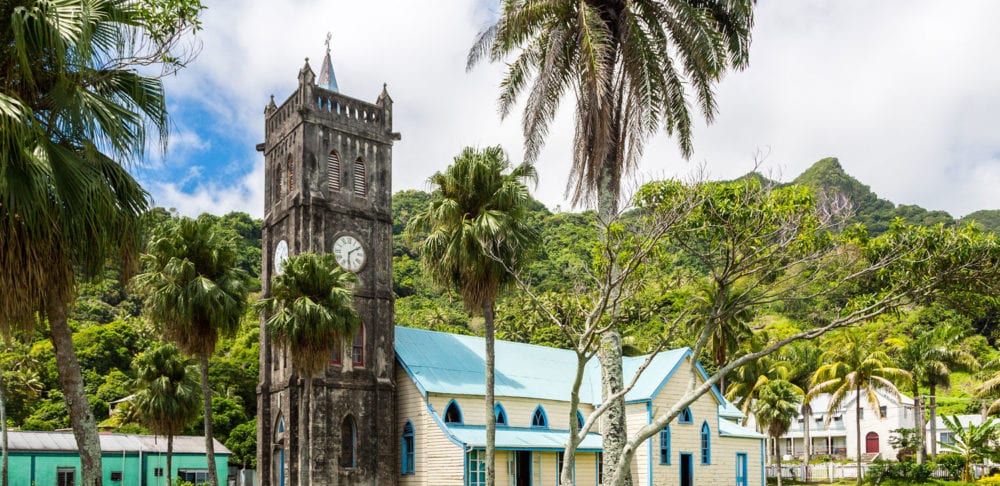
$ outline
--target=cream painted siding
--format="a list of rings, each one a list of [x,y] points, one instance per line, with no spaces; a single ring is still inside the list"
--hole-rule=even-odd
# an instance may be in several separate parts
[[[463,449],[448,438],[430,415],[423,397],[402,366],[396,366],[397,436],[401,438],[402,431],[407,420],[412,420],[414,427],[415,459],[415,475],[400,475],[398,484],[402,486],[459,486],[464,484],[464,454]]]
[[[636,453],[631,464],[631,471],[633,479],[633,483],[639,485],[645,485],[649,484],[649,440],[642,443],[636,450]],[[640,403],[638,404],[631,404],[626,406],[626,423],[629,436],[633,435],[650,422],[646,403]],[[658,439],[657,435],[651,440]]]
[[[532,415],[538,405],[542,405],[549,422],[549,428],[556,430],[568,430],[569,426],[568,422],[570,406],[568,402],[531,399],[515,397],[496,397],[494,401],[501,403],[507,415],[509,427],[530,427]],[[484,409],[486,405],[484,397],[464,395],[460,396],[451,396],[436,394],[430,394],[429,399],[432,407],[442,418],[449,403],[453,398],[461,410],[464,424],[469,425],[485,425]],[[587,404],[581,404],[580,410],[586,420],[587,415],[593,411],[593,407]]]

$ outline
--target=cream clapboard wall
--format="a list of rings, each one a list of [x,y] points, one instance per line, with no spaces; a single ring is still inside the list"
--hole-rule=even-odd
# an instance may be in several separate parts
[[[464,484],[464,450],[448,438],[430,415],[422,396],[410,377],[401,366],[396,366],[397,436],[401,437],[406,421],[411,420],[414,426],[415,458],[415,475],[400,475],[398,485],[403,486],[460,486]]]
[[[507,415],[509,427],[531,427],[531,418],[537,406],[542,405],[549,423],[549,428],[556,430],[567,430],[569,426],[568,422],[570,406],[568,402],[497,396],[494,401],[501,403]],[[467,425],[485,425],[485,400],[483,396],[458,395],[443,395],[431,393],[428,397],[432,407],[442,418],[449,403],[453,398],[462,412],[463,423]],[[580,410],[585,419],[594,410],[590,404],[580,404]],[[599,429],[595,424],[594,430]]]

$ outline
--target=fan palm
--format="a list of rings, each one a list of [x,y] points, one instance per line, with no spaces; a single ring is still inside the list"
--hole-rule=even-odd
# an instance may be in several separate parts
[[[168,343],[162,343],[137,356],[132,364],[136,377],[133,383],[134,394],[132,398],[132,406],[134,414],[138,421],[148,427],[155,433],[167,436],[166,477],[173,478],[172,460],[173,446],[173,437],[183,431],[189,422],[197,418],[199,411],[201,392],[198,381],[198,367],[182,356],[176,346]]]
[[[741,69],[747,66],[754,0],[720,2],[697,0],[637,0],[629,2],[614,0],[552,0],[546,1],[504,0],[499,20],[481,33],[469,53],[469,69],[485,56],[495,62],[509,62],[499,98],[500,117],[508,116],[522,93],[529,91],[523,118],[526,163],[536,160],[563,95],[572,90],[576,98],[573,162],[567,186],[574,204],[596,200],[601,224],[606,226],[618,212],[622,180],[637,164],[648,138],[662,127],[677,137],[684,156],[692,154],[689,90],[693,90],[697,106],[710,122],[717,111],[713,89],[728,68]],[[614,328],[604,335],[599,357],[606,396],[618,392],[623,385],[621,362],[621,340]],[[609,471],[616,466],[625,442],[624,399],[619,399],[607,411],[604,434],[605,468]],[[610,273],[618,273],[613,264]]]
[[[232,238],[215,227],[211,219],[204,217],[193,219],[184,217],[166,222],[157,230],[142,258],[143,272],[134,278],[133,283],[144,299],[144,310],[152,320],[161,326],[166,337],[173,342],[186,354],[197,357],[200,368],[209,483],[213,486],[218,486],[212,430],[211,391],[208,380],[209,359],[215,350],[218,339],[222,336],[230,336],[238,330],[240,320],[247,306],[248,275],[237,267],[237,252]]]
[[[830,393],[830,399],[827,414],[827,421],[839,410],[844,402],[853,398],[856,406],[856,437],[858,477],[858,484],[861,485],[861,405],[863,397],[875,410],[879,410],[879,393],[887,393],[899,400],[901,395],[895,382],[904,385],[909,383],[913,376],[908,371],[891,366],[892,361],[883,348],[882,343],[877,335],[860,328],[848,328],[841,331],[829,339],[825,345],[826,350],[822,356],[824,363],[816,372],[806,399],[810,400],[820,393]]]
[[[754,406],[754,413],[763,430],[774,440],[775,448],[774,452],[778,469],[777,480],[779,486],[782,484],[781,471],[780,437],[788,432],[792,421],[797,415],[799,406],[803,393],[801,389],[786,380],[777,379],[769,382],[760,389],[759,397]]]
[[[167,116],[161,82],[108,60],[120,58],[122,46],[145,33],[140,13],[131,2],[94,0],[17,0],[0,3],[0,289],[0,327],[7,332],[12,327],[29,327],[37,316],[47,318],[62,387],[80,454],[82,484],[99,485],[102,481],[100,447],[94,415],[88,402],[67,319],[67,306],[73,296],[75,278],[100,276],[106,259],[116,257],[128,269],[135,253],[137,220],[148,204],[148,196],[122,165],[141,160],[149,129],[165,140]]]
[[[486,356],[485,411],[494,410],[494,327],[496,299],[502,288],[513,282],[512,273],[525,267],[530,252],[537,242],[538,234],[526,222],[531,199],[525,182],[533,182],[537,176],[533,166],[526,164],[513,167],[500,146],[478,150],[470,147],[463,150],[445,171],[434,174],[429,180],[434,188],[429,205],[410,220],[406,231],[411,237],[424,236],[419,245],[422,264],[435,283],[458,290],[467,311],[481,314],[485,317]],[[486,412],[487,442],[487,484],[494,484],[495,415]]]
[[[270,298],[261,300],[259,306],[268,316],[265,322],[266,330],[278,345],[289,351],[293,368],[306,378],[306,394],[301,399],[309,401],[302,407],[307,409],[309,425],[302,428],[306,445],[301,448],[303,462],[308,464],[312,438],[311,427],[314,415],[313,390],[313,379],[325,370],[334,351],[344,349],[342,343],[345,337],[354,335],[360,327],[360,319],[353,305],[353,286],[356,281],[354,275],[338,266],[334,254],[319,255],[312,253],[305,253],[289,258],[283,266],[283,271],[273,278]],[[344,359],[343,363],[351,363],[350,359]]]
[[[944,449],[959,454],[964,460],[962,480],[970,484],[974,479],[971,465],[983,459],[993,448],[993,443],[1000,433],[1000,423],[994,418],[990,418],[980,425],[970,424],[964,428],[957,417],[943,416],[943,420],[947,428],[953,433],[954,443],[943,444]]]

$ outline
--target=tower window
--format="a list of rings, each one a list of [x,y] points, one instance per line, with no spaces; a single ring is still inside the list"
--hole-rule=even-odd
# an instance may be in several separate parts
[[[347,415],[344,419],[341,425],[341,437],[340,466],[343,468],[356,468],[356,462],[357,430],[355,421],[351,415]]]
[[[541,405],[539,405],[535,410],[532,415],[531,427],[535,428],[548,428],[547,417]]]
[[[327,164],[327,183],[329,192],[333,193],[341,191],[341,169],[340,158],[336,151],[331,151],[328,157]]]
[[[361,326],[355,334],[352,345],[352,366],[363,367],[364,365],[364,335],[365,333],[364,326]]]
[[[358,158],[355,163],[354,170],[354,195],[360,197],[366,197],[367,191],[366,168],[364,161],[360,158]]]
[[[274,192],[274,196],[276,200],[280,200],[282,193],[283,172],[280,162],[275,167],[275,175]]]
[[[495,417],[495,422],[498,426],[502,425],[504,426],[508,425],[507,416],[504,408],[501,403],[497,402],[494,407]]]
[[[463,420],[461,411],[456,401],[453,398],[446,407],[444,419],[445,423],[463,424]]]
[[[408,420],[404,427],[401,442],[401,473],[406,475],[415,473],[415,451],[414,432],[412,422]]]
[[[294,188],[295,168],[293,159],[290,154],[287,159],[288,185],[288,192],[289,194],[293,192]]]

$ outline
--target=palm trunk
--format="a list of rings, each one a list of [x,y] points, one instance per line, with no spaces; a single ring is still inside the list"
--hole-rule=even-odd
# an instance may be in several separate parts
[[[2,479],[0,482],[4,486],[8,486],[8,480],[9,476],[8,469],[8,433],[6,421],[5,398],[3,390],[4,385],[3,384],[2,368],[0,368],[0,429],[2,429],[2,465],[0,465],[2,468]]]
[[[913,390],[914,392],[914,411],[915,427],[917,430],[918,439],[917,450],[917,464],[925,464],[927,460],[927,453],[925,441],[926,427],[925,427],[922,403],[922,398],[919,394],[919,388],[915,386]]]
[[[486,454],[486,486],[495,486],[495,458],[496,422],[494,392],[495,384],[495,311],[492,300],[484,305],[485,337],[486,345],[485,382]]]
[[[811,406],[808,404],[804,404],[801,408],[804,420],[804,428],[803,432],[804,444],[804,463],[805,467],[804,472],[804,478],[807,482],[810,478],[810,465],[812,444],[811,441]]]
[[[780,438],[776,436],[774,437],[775,451],[775,460],[777,468],[777,485],[780,486],[782,485],[781,455],[780,450]]]
[[[214,449],[214,436],[212,426],[212,419],[211,400],[212,396],[209,381],[209,355],[203,352],[199,357],[201,372],[201,382],[203,398],[204,428],[206,453],[208,478],[210,486],[219,486]]]
[[[862,486],[862,471],[861,466],[862,462],[861,441],[861,421],[860,417],[861,411],[860,397],[861,391],[859,386],[856,390],[856,425],[857,469],[857,482],[858,486]]]
[[[937,445],[938,439],[936,421],[936,388],[935,384],[931,383],[929,388],[930,404],[929,402],[930,414],[930,426],[931,438],[930,442],[931,454],[931,460],[937,460]]]
[[[173,434],[167,434],[167,446],[166,469],[167,485],[169,486],[173,484],[172,460],[173,446]]]
[[[95,418],[89,404],[84,387],[81,369],[73,348],[72,333],[67,324],[66,305],[59,297],[50,297],[46,303],[46,313],[49,320],[52,340],[59,374],[59,379],[69,413],[74,436],[78,447],[81,464],[81,484],[87,486],[102,486],[101,448]]]

